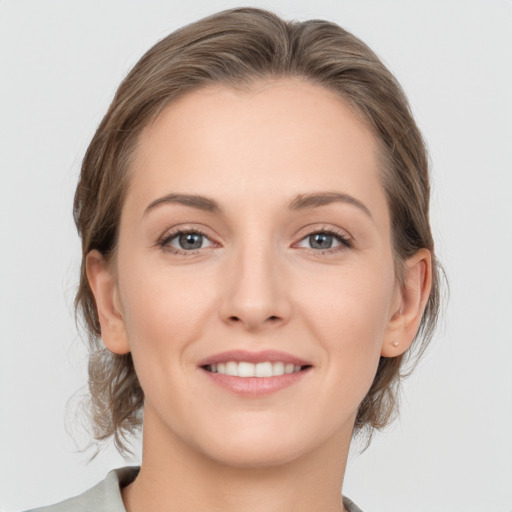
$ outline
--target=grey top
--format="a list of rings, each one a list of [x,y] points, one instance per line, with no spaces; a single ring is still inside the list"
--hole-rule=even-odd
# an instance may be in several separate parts
[[[126,486],[134,481],[139,471],[139,467],[132,466],[118,469],[109,472],[104,480],[101,481],[93,487],[80,495],[66,500],[57,504],[32,510],[26,512],[126,512],[121,495],[121,488]]]
[[[139,467],[126,467],[111,471],[107,475],[105,479],[92,488],[80,495],[57,504],[32,510],[26,512],[126,512],[121,495],[121,489],[134,481],[139,471]],[[345,506],[349,512],[363,512],[352,501],[344,497],[343,500]]]

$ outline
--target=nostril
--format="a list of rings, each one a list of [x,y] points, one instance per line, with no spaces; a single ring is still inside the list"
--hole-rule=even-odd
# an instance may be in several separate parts
[[[241,317],[234,315],[232,315],[228,317],[228,321],[234,323],[246,323],[246,321],[243,315]],[[282,317],[276,315],[272,315],[265,318],[267,319],[263,321],[267,323],[269,322],[273,324],[281,321]],[[249,318],[247,320],[247,324],[251,324],[257,320]]]

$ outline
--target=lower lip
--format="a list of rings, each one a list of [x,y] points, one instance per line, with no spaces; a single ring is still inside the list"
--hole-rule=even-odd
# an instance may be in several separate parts
[[[297,383],[308,374],[311,368],[307,368],[298,372],[271,377],[238,377],[212,372],[202,369],[213,382],[221,387],[230,391],[235,394],[245,396],[251,396],[256,397],[271,394]]]

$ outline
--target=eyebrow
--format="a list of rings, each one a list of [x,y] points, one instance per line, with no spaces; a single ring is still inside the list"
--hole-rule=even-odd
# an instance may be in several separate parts
[[[172,193],[155,200],[148,205],[144,211],[144,215],[158,206],[165,204],[180,204],[205,211],[212,213],[220,214],[222,210],[221,206],[214,200],[203,196],[191,194],[176,194]]]
[[[347,194],[334,192],[325,192],[321,193],[316,193],[300,194],[292,200],[288,208],[292,211],[296,211],[314,208],[327,205],[338,202],[349,204],[358,208],[372,219],[371,213],[367,206],[359,200]],[[201,195],[189,194],[178,194],[172,193],[155,200],[150,203],[146,208],[143,215],[163,204],[179,204],[216,214],[220,214],[224,211],[219,203],[214,200]]]
[[[360,209],[368,216],[372,219],[373,218],[369,209],[366,205],[359,200],[347,194],[334,192],[324,192],[322,193],[316,193],[300,194],[290,203],[289,208],[290,210],[294,211],[313,208],[339,202],[352,205]]]

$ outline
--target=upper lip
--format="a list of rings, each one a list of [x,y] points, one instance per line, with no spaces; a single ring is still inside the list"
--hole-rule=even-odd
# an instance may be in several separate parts
[[[243,350],[231,350],[212,355],[200,361],[198,366],[205,366],[232,361],[237,362],[248,362],[256,364],[263,362],[282,362],[286,364],[292,364],[302,366],[312,365],[311,363],[301,358],[284,352],[272,350],[266,350],[255,352]]]

